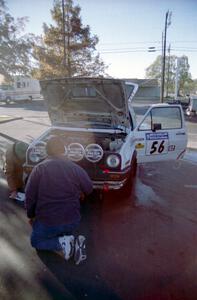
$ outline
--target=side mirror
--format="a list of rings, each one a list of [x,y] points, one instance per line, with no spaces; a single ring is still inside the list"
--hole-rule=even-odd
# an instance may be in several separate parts
[[[151,130],[154,132],[158,130],[161,130],[162,128],[161,123],[154,123],[153,125],[152,123]]]

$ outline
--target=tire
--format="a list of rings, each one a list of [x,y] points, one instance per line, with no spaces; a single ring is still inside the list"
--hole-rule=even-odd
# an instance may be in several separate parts
[[[135,183],[135,180],[137,172],[137,158],[135,157],[132,162],[131,166],[131,170],[129,174],[128,178],[125,184],[121,190],[122,194],[126,197],[129,197],[131,194],[133,187]]]
[[[6,97],[5,102],[7,103],[5,104],[10,104],[11,102],[11,98],[10,97]]]
[[[191,111],[188,109],[186,109],[186,115],[189,116],[191,115]]]

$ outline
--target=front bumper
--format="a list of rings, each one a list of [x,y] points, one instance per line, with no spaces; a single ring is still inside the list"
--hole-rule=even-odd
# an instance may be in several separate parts
[[[105,190],[118,190],[122,188],[126,182],[127,179],[125,179],[121,181],[93,181],[93,187],[94,189]]]
[[[103,190],[118,190],[122,188],[125,184],[129,176],[131,170],[131,166],[127,167],[123,170],[113,172],[108,170],[103,170],[101,173],[101,170],[92,174],[91,173],[89,169],[84,168],[86,172],[87,172],[93,183],[93,187],[94,189]],[[25,183],[27,179],[31,172],[33,168],[32,166],[25,165],[24,170],[24,181]]]

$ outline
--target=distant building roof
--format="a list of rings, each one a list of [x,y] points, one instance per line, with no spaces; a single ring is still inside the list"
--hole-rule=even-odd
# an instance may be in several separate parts
[[[141,87],[158,87],[159,85],[159,83],[157,79],[143,79],[132,78],[128,79],[125,80],[128,80],[139,85]]]

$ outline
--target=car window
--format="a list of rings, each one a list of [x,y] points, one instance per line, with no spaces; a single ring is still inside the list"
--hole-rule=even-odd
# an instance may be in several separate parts
[[[197,110],[197,98],[193,99],[192,100],[192,109]]]
[[[128,100],[131,95],[134,89],[134,85],[129,84],[125,84],[125,88],[127,97]]]
[[[161,129],[177,129],[182,128],[182,123],[181,112],[179,107],[168,107],[170,108],[164,107],[159,108],[157,107],[158,108],[153,108],[146,117],[142,123],[139,128],[139,130],[151,130],[152,126],[152,124],[161,124]]]
[[[96,91],[94,87],[83,86],[79,86],[77,87],[73,87],[71,91],[72,97],[81,98],[82,96],[82,98],[86,97],[90,98],[88,97],[96,97],[97,95]]]

